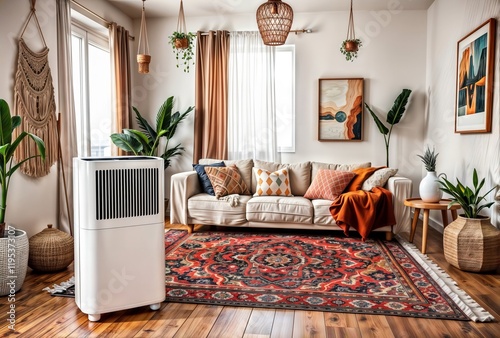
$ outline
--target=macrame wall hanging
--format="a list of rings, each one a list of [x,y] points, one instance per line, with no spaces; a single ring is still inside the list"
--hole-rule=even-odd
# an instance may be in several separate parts
[[[31,0],[31,8],[30,13],[21,33],[18,44],[18,60],[14,91],[14,113],[22,118],[21,125],[14,131],[18,135],[24,131],[35,134],[44,141],[46,150],[46,157],[44,162],[39,156],[24,163],[21,167],[21,171],[25,174],[32,177],[41,177],[47,175],[50,171],[51,166],[55,163],[58,157],[58,143],[55,99],[51,73],[48,62],[48,50],[35,10],[36,0]],[[34,52],[27,46],[22,37],[32,17],[34,19],[44,46],[41,52]],[[25,139],[18,148],[14,156],[17,162],[21,160],[38,154],[36,144]]]

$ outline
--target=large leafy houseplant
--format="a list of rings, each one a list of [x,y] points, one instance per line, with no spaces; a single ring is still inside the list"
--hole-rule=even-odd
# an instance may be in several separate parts
[[[21,123],[21,116],[11,116],[9,107],[6,101],[0,98],[0,183],[1,187],[0,210],[0,237],[4,237],[5,227],[5,216],[7,204],[8,191],[10,184],[11,177],[22,164],[31,159],[40,156],[45,160],[45,145],[42,139],[33,134],[23,131],[13,140],[13,132]],[[15,150],[26,136],[30,137],[36,144],[38,149],[39,155],[35,155],[21,160],[14,164],[13,158]]]
[[[458,179],[456,184],[451,183],[446,177],[441,177],[438,182],[442,191],[451,195],[451,200],[450,205],[459,204],[463,210],[466,217],[474,219],[481,218],[479,213],[482,209],[491,207],[494,202],[492,202],[481,204],[482,200],[486,200],[487,195],[497,187],[494,187],[483,195],[480,195],[480,192],[483,187],[485,182],[485,178],[479,181],[476,169],[474,167],[473,174],[473,189],[461,183]]]
[[[170,166],[171,158],[181,154],[183,147],[179,144],[173,147],[169,147],[169,142],[173,137],[180,122],[184,120],[188,114],[195,108],[190,106],[182,115],[179,111],[172,113],[174,101],[174,97],[170,96],[161,106],[157,114],[155,127],[151,126],[135,107],[132,107],[136,115],[137,122],[141,130],[129,129],[124,129],[122,133],[115,133],[111,135],[112,142],[118,147],[135,155],[156,156],[163,158],[165,169]],[[159,149],[162,138],[166,139],[163,150]]]
[[[387,114],[386,122],[389,124],[389,128],[384,124],[372,110],[369,105],[365,103],[365,107],[367,108],[374,120],[380,132],[383,134],[385,143],[386,151],[386,166],[389,167],[389,150],[391,135],[394,125],[398,124],[404,114],[410,95],[412,91],[409,89],[403,89],[394,102],[392,107]]]

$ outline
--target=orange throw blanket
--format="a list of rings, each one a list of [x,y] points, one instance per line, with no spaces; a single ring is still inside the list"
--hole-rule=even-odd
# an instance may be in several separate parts
[[[338,226],[343,230],[346,236],[348,236],[350,226],[357,230],[362,237],[364,242],[372,230],[382,227],[396,224],[393,207],[391,192],[381,187],[376,187],[369,191],[358,190],[341,194],[331,205],[329,209]]]

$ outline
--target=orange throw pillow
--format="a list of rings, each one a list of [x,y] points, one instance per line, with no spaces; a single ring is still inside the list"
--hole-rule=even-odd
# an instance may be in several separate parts
[[[355,172],[345,171],[341,171],[325,169],[319,169],[318,172],[310,186],[305,193],[304,198],[313,199],[325,199],[333,201],[339,196],[355,175]]]
[[[353,171],[356,175],[354,178],[344,190],[343,193],[354,191],[361,190],[363,184],[365,180],[369,178],[373,173],[379,169],[383,168],[385,167],[370,167],[368,168],[361,168],[353,170]]]

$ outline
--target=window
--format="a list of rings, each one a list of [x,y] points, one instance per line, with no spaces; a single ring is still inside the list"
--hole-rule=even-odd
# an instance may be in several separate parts
[[[111,156],[111,142],[110,138],[111,132],[111,64],[108,37],[100,34],[85,26],[74,24],[72,28],[72,44],[73,78],[78,148],[78,156]]]
[[[276,46],[275,63],[275,89],[276,111],[276,128],[278,152],[295,152],[295,61],[295,47],[291,45]]]

